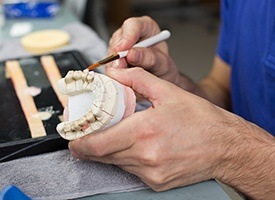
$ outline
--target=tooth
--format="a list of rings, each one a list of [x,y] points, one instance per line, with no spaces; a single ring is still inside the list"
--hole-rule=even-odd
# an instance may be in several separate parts
[[[71,128],[72,130],[76,131],[80,131],[81,129],[81,128],[78,123],[77,121],[76,121],[72,123]]]
[[[103,114],[102,113],[101,109],[97,107],[94,105],[91,106],[91,111],[95,117],[99,117]]]
[[[83,80],[87,80],[87,76],[89,75],[89,71],[88,70],[84,70],[82,73],[82,78]]]
[[[73,76],[74,79],[78,80],[82,78],[82,71],[81,71],[77,70],[79,71],[74,71]]]
[[[70,125],[65,124],[63,129],[65,133],[66,132],[70,132],[71,130],[71,129]]]
[[[59,80],[58,83],[58,88],[61,93],[66,94],[67,93],[66,90],[67,83],[66,83],[64,78],[63,78]]]
[[[91,111],[86,114],[86,118],[88,122],[94,122],[95,120],[95,118],[92,112]]]
[[[66,83],[70,83],[74,80],[73,77],[74,72],[73,71],[69,71],[65,77],[65,81]]]
[[[83,117],[78,120],[78,124],[81,126],[84,126],[87,122],[86,123],[86,119],[87,118]]]
[[[93,82],[94,78],[94,74],[90,74],[90,72],[87,77],[88,78],[86,78],[89,83],[92,82]]]

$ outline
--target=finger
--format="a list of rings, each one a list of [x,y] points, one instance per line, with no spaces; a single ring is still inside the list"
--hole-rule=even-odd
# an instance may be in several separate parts
[[[139,131],[142,119],[141,120],[138,113],[137,113],[128,117],[123,120],[118,124],[114,126],[110,129],[107,129],[97,133],[88,135],[70,142],[69,144],[69,148],[75,157],[86,158],[90,156],[101,157],[130,148],[134,143],[136,139],[136,135]],[[132,124],[130,128],[128,124]]]
[[[140,40],[144,40],[142,39],[147,38],[160,32],[160,29],[156,22],[149,17],[144,17],[134,18],[130,18],[126,20],[123,24],[121,28],[114,32],[109,42],[109,45],[108,54],[112,54],[113,52],[117,52],[126,50],[131,49],[133,45],[137,43]],[[111,67],[126,68],[128,65],[125,59],[120,59],[116,61],[108,64],[107,66]]]
[[[115,42],[119,41],[119,42],[114,48],[115,51],[119,51],[126,50],[130,49],[132,46],[140,40],[142,40],[156,34],[160,32],[160,29],[156,22],[149,17],[145,16],[144,17],[132,18],[127,19],[123,24],[121,28],[122,31],[120,35],[115,37]]]
[[[146,176],[147,174],[145,170],[147,169],[143,166],[135,165],[118,165],[118,167],[119,167],[125,171],[136,176],[140,178],[142,182],[143,182],[147,185],[152,188],[151,184],[147,181],[147,177]]]
[[[162,101],[166,101],[169,97],[170,91],[172,90],[171,86],[175,88],[173,90],[177,91],[178,90],[182,91],[180,89],[168,82],[160,79],[153,75],[147,72],[141,68],[136,67],[136,68],[121,69],[113,68],[108,68],[106,69],[106,73],[111,77],[117,80],[123,84],[130,87],[137,93],[141,95],[150,101],[153,105],[154,106],[158,105],[162,103]]]
[[[121,28],[119,29],[115,32],[113,34],[109,42],[109,47],[107,51],[107,55],[110,55],[115,53],[114,47],[119,44],[121,40],[122,30]],[[128,65],[125,58],[121,58],[123,59],[119,59],[114,61],[107,64],[106,67],[114,67],[123,68],[127,68]]]
[[[158,45],[162,45],[161,46],[149,48],[134,48],[129,51],[127,57],[127,61],[130,65],[135,66],[140,66],[146,70],[156,75],[156,76],[160,76],[164,74],[168,71],[169,65],[167,57],[165,53],[165,50],[166,52],[168,48],[166,44],[167,43],[162,42],[164,43]]]
[[[100,157],[93,156],[89,155],[79,155],[74,153],[76,152],[72,152],[72,155],[76,158],[83,160],[90,160],[107,164],[111,164],[125,166],[132,166],[137,165],[139,164],[138,159],[137,159],[131,154],[136,153],[132,150],[128,151],[128,149],[117,152],[115,152],[115,153]]]
[[[113,52],[114,51],[113,48],[120,43],[120,42],[122,38],[122,30],[120,27],[119,29],[115,31],[112,35],[111,39],[109,41],[109,50],[110,48]]]

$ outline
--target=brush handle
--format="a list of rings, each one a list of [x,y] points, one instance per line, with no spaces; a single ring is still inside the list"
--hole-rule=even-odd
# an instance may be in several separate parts
[[[155,35],[144,40],[134,45],[133,47],[148,47],[155,44],[165,40],[169,38],[171,34],[168,30],[165,30],[161,32],[156,35]],[[126,57],[128,53],[129,50],[124,51],[118,52],[116,53],[118,54],[120,58]]]

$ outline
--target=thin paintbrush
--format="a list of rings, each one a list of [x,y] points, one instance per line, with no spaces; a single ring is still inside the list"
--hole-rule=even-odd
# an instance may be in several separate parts
[[[133,47],[148,47],[164,40],[168,39],[170,36],[171,35],[169,31],[167,30],[165,30],[155,35],[140,42],[134,45]],[[125,50],[127,51],[118,52],[111,55],[107,57],[102,60],[98,61],[98,62],[91,65],[86,69],[91,70],[92,70],[100,66],[108,63],[117,59],[122,58],[127,56],[129,50]]]

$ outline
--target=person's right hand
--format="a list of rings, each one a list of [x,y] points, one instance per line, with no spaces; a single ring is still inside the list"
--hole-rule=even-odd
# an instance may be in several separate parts
[[[127,55],[126,59],[120,59],[116,61],[111,63],[109,66],[124,68],[132,66],[136,66],[141,67],[155,75],[163,79],[171,82],[189,91],[193,89],[194,85],[190,79],[181,76],[177,67],[172,58],[170,57],[167,42],[161,42],[157,44],[147,48],[131,48],[138,42],[155,35],[160,32],[160,28],[156,22],[148,16],[143,16],[145,17],[131,18],[127,19],[123,24],[120,29],[115,32],[110,40],[109,45],[109,53],[117,52],[126,50],[131,49]]]

